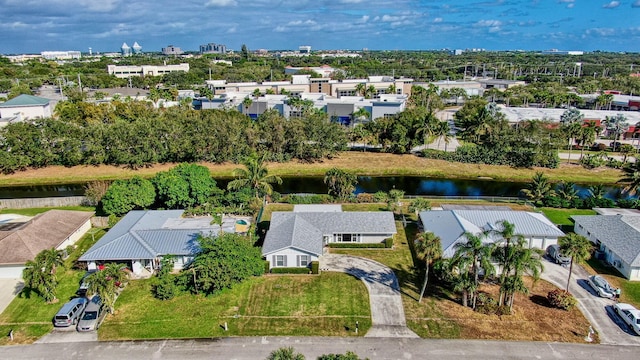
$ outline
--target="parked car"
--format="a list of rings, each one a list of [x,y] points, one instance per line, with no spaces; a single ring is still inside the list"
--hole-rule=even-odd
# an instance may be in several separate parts
[[[627,323],[636,334],[640,335],[640,310],[636,309],[636,308],[629,304],[623,303],[618,303],[614,305],[614,310],[622,319],[626,323]]]
[[[615,289],[601,276],[597,275],[593,275],[588,278],[588,283],[596,292],[600,297],[609,298],[613,298],[615,295]]]
[[[571,260],[570,258],[563,255],[560,250],[560,246],[556,244],[552,244],[554,245],[550,245],[547,249],[547,254],[551,260],[558,264],[562,265],[566,265],[570,264]]]
[[[70,326],[76,324],[78,320],[86,306],[87,302],[86,298],[81,297],[79,298],[75,298],[68,302],[64,304],[58,312],[54,317],[53,321],[53,325],[57,327],[65,327]]]
[[[76,326],[77,330],[81,332],[97,330],[105,314],[103,310],[103,305],[101,299],[98,295],[94,295],[84,310],[82,315]]]
[[[81,280],[80,281],[80,286],[76,293],[78,296],[82,297],[86,297],[89,285],[86,281],[87,277],[96,272],[98,270],[88,270],[83,276]]]

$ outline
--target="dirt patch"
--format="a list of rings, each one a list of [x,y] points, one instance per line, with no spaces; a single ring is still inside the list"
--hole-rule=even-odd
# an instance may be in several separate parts
[[[461,330],[460,337],[472,339],[493,339],[527,341],[573,342],[583,343],[589,329],[590,324],[577,308],[567,311],[550,307],[545,297],[549,291],[556,289],[554,285],[544,281],[538,281],[532,289],[531,280],[527,279],[526,283],[530,290],[528,295],[520,294],[516,295],[512,314],[499,316],[481,314],[452,301],[446,300],[437,302],[439,308],[445,316],[459,324]],[[482,284],[481,291],[489,294],[497,300],[499,288],[497,285]],[[594,338],[594,343],[599,342],[596,334]]]

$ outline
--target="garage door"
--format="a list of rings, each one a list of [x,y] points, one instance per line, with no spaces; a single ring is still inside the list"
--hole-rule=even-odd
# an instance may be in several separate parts
[[[4,265],[0,265],[0,278],[4,278],[15,279],[22,278],[22,272],[24,268],[25,267],[21,265],[19,266],[14,265],[8,266]]]

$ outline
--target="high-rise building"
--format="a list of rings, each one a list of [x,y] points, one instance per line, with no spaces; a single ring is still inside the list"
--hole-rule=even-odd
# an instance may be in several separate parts
[[[131,53],[131,49],[126,42],[124,42],[121,47],[121,52],[122,56],[129,56],[133,53]]]
[[[134,42],[133,47],[132,45],[133,54],[140,54],[142,49],[142,45],[141,47],[137,42]]]
[[[307,54],[311,53],[311,46],[305,45],[301,46],[299,46],[299,53],[302,53]]]
[[[203,54],[222,54],[226,53],[226,45],[222,44],[210,43],[204,45],[200,45],[200,53]]]

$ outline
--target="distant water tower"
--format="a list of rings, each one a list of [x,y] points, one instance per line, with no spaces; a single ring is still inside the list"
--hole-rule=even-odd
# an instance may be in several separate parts
[[[121,52],[122,56],[130,56],[131,54],[131,49],[127,44],[125,41],[121,47]]]
[[[133,54],[140,54],[142,49],[142,46],[141,46],[136,42],[135,41],[132,47],[133,51]]]

